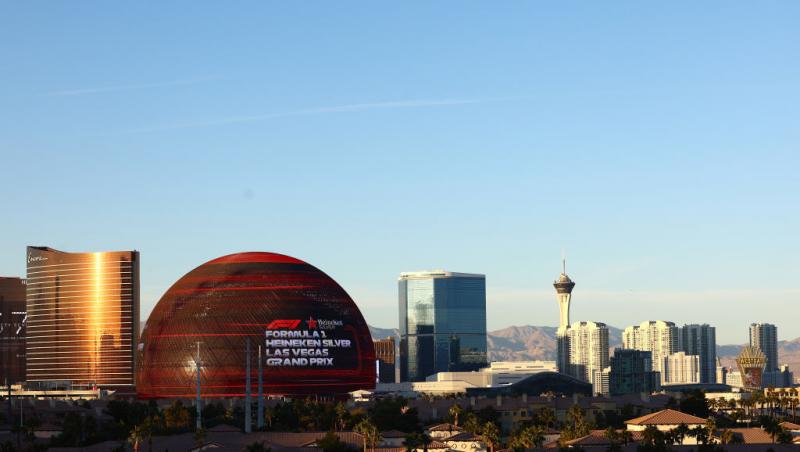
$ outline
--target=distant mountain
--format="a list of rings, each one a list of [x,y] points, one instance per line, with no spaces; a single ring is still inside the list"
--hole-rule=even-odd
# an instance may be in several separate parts
[[[508,360],[512,361],[529,360],[555,360],[556,350],[556,327],[524,325],[525,326],[512,326],[497,330],[488,332],[487,337],[487,342],[490,361]],[[796,373],[800,375],[800,338],[789,341],[779,341],[779,364],[788,364]],[[735,368],[735,358],[741,351],[744,345],[717,345],[717,355],[722,361],[724,365]],[[386,329],[369,326],[373,339],[381,339],[391,336],[398,336],[398,329]],[[609,325],[609,345],[611,350],[622,345],[621,335],[622,330]]]

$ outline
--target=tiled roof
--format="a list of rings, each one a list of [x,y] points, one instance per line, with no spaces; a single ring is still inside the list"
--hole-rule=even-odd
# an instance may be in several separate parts
[[[612,443],[605,437],[605,430],[592,430],[588,435],[572,440],[566,442],[567,445],[572,446],[606,446]],[[632,433],[632,442],[639,442],[642,438],[642,432],[636,431]]]
[[[428,444],[427,448],[428,450],[437,449],[449,449],[448,445],[439,441],[433,441]]]
[[[790,430],[800,430],[800,425],[790,422],[786,421],[779,424],[785,429]]]
[[[426,430],[431,431],[455,431],[459,432],[463,430],[462,428],[450,423],[443,423],[427,427]]]
[[[243,431],[237,427],[226,424],[219,424],[206,430],[207,432],[226,433],[231,433],[233,432],[240,433]]]
[[[735,435],[743,440],[743,444],[772,444],[773,441],[771,436],[761,428],[732,428],[731,430]]]
[[[685,424],[689,425],[696,424],[704,424],[707,420],[671,409],[666,409],[653,413],[649,414],[633,419],[627,421],[624,423],[631,425],[672,425]]]
[[[382,438],[404,438],[409,435],[408,434],[404,432],[397,430],[389,430],[381,433]]]
[[[303,447],[312,444],[325,436],[329,432],[302,432],[298,433],[292,432],[265,432],[260,435],[260,439],[279,446],[288,447]],[[359,434],[355,432],[346,432],[335,432],[342,442],[355,447],[363,447],[363,437]]]
[[[446,442],[453,441],[474,441],[481,439],[472,433],[468,432],[461,432],[449,437],[443,440]]]

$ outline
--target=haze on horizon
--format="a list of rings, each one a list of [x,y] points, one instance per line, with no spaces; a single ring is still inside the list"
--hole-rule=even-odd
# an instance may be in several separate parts
[[[0,77],[0,191],[4,199],[0,225],[0,276],[25,276],[25,246],[43,245],[66,251],[141,250],[142,318],[175,280],[204,261],[238,251],[274,251],[301,258],[331,275],[353,296],[370,324],[388,328],[397,326],[397,278],[400,272],[438,268],[487,274],[489,329],[526,324],[554,326],[559,319],[552,282],[560,273],[562,249],[567,251],[569,275],[576,281],[571,318],[623,327],[651,319],[716,325],[718,343],[745,343],[750,322],[776,323],[782,340],[799,337],[800,273],[800,148],[800,60],[798,56],[800,5],[795,2],[557,3],[510,2],[474,5],[451,2],[386,4],[239,3],[236,7],[180,1],[157,5],[90,2],[63,4],[7,4],[1,7],[0,50],[6,63]]]

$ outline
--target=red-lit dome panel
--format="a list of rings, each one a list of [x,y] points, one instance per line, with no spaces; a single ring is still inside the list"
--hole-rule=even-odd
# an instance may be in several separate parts
[[[151,314],[141,336],[137,369],[137,392],[141,398],[177,397],[194,397],[196,393],[196,369],[194,361],[200,342],[201,376],[201,394],[206,397],[243,396],[245,392],[246,340],[251,339],[251,381],[254,394],[258,375],[258,348],[261,347],[265,392],[270,394],[297,395],[313,394],[334,395],[375,386],[375,356],[369,329],[355,303],[337,283],[320,270],[300,260],[282,254],[251,252],[220,257],[196,268],[177,281],[162,297]]]

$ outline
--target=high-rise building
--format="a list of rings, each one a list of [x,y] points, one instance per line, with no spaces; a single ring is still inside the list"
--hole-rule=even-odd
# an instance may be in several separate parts
[[[609,332],[606,325],[598,322],[574,322],[567,331],[570,352],[569,359],[570,374],[579,379],[592,383],[596,369],[601,371],[609,365]]]
[[[139,320],[139,252],[133,251],[84,253],[67,253],[44,247],[27,247],[27,314],[26,369],[27,381],[41,386],[68,385],[75,387],[130,387],[134,386],[135,357]]]
[[[765,371],[770,372],[778,370],[778,364],[777,328],[774,324],[760,323],[752,323],[749,328],[750,346],[758,348],[763,352],[766,357],[766,364]]]
[[[27,316],[25,303],[26,291],[25,280],[14,277],[0,277],[0,384],[13,384],[25,381],[25,344]]]
[[[688,355],[698,355],[700,363],[700,383],[717,383],[716,374],[716,347],[715,328],[707,324],[692,324],[690,325],[684,325],[681,330],[682,336],[682,347],[684,352]]]
[[[486,294],[485,275],[449,272],[441,270],[402,273],[399,279],[400,381],[424,381],[427,376],[440,372],[477,370],[487,365],[486,312]]]
[[[662,321],[646,321],[637,326],[631,326],[624,329],[623,333],[623,348],[647,351],[652,351],[652,357],[653,369],[661,373],[661,382],[665,383],[664,367],[664,358],[669,355],[678,352],[681,348],[681,344],[680,329],[672,322]]]
[[[637,350],[616,348],[610,360],[609,385],[609,391],[611,395],[622,395],[626,394],[651,393],[660,389],[660,373],[652,370],[652,352]]]
[[[377,369],[378,377],[377,381],[381,383],[395,383],[395,348],[396,346],[394,337],[389,337],[387,338],[373,341],[375,350],[375,355],[377,362]]]
[[[693,384],[700,383],[701,376],[700,367],[700,357],[697,355],[689,355],[684,352],[677,352],[664,357],[663,371],[665,375],[663,382],[666,384]]]
[[[557,299],[560,315],[559,325],[556,333],[557,339],[557,357],[556,361],[559,372],[571,374],[569,363],[570,361],[570,346],[568,338],[568,331],[570,327],[569,318],[571,294],[575,284],[566,273],[566,265],[564,260],[563,263],[562,272],[553,284],[557,293]]]
[[[609,382],[610,376],[610,366],[602,370],[595,370],[593,374],[592,384],[593,390],[593,394],[605,396],[609,396],[610,390],[610,386]]]

